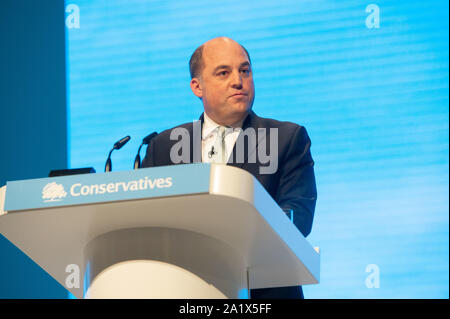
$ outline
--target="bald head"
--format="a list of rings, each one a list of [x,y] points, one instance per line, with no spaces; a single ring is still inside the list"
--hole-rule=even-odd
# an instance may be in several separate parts
[[[227,37],[217,37],[206,42],[197,48],[192,55],[189,62],[189,67],[191,79],[196,77],[200,77],[205,64],[203,59],[204,51],[209,51],[232,45],[236,45],[240,47],[246,54],[250,63],[251,63],[250,57],[248,52],[245,47],[240,44],[232,39]]]

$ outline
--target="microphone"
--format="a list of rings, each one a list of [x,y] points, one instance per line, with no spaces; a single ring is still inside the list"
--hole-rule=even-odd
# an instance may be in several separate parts
[[[134,169],[137,169],[141,167],[140,151],[143,145],[148,145],[153,138],[159,134],[157,132],[153,132],[145,137],[142,141],[141,145],[140,145],[136,156],[134,162]]]
[[[112,169],[111,155],[114,150],[118,150],[124,146],[130,139],[130,136],[126,136],[118,141],[113,145],[113,147],[109,153],[105,166],[105,172],[110,172]]]
[[[217,154],[218,153],[214,151],[214,146],[212,146],[210,151],[208,153],[208,157],[211,158],[212,158],[212,156]]]

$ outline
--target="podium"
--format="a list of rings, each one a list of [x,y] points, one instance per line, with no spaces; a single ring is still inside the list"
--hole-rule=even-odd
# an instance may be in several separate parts
[[[198,163],[141,169],[127,172],[115,172],[58,177],[9,182],[0,189],[0,232],[75,296],[81,298],[248,298],[249,289],[314,284],[319,283],[320,255],[308,242],[259,182],[249,173],[241,169],[224,165]]]

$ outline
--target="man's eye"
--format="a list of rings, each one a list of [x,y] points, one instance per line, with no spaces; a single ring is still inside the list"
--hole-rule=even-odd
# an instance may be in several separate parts
[[[227,75],[227,71],[222,71],[218,73],[219,76],[223,76]]]
[[[249,69],[244,69],[240,71],[243,72],[245,74],[249,74],[250,70],[249,72]]]

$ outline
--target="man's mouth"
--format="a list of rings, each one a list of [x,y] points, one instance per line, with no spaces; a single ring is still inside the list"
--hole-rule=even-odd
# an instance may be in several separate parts
[[[247,94],[245,93],[239,92],[241,93],[236,93],[230,96],[232,97],[236,97],[247,96]]]

